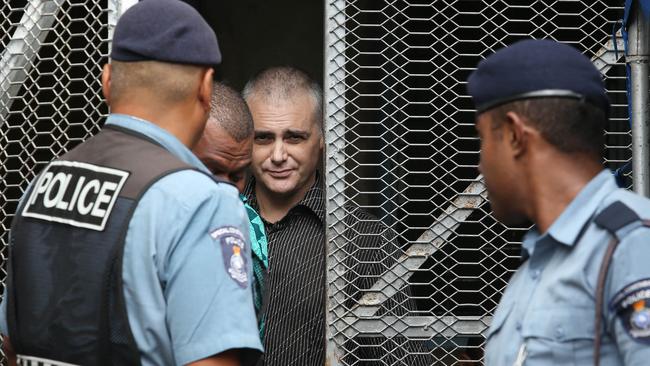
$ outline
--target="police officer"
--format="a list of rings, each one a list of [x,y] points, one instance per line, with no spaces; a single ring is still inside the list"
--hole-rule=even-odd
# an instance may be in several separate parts
[[[486,365],[589,365],[647,365],[650,358],[650,230],[643,220],[650,217],[650,201],[617,186],[611,172],[601,166],[601,154],[604,144],[604,131],[610,106],[600,74],[589,59],[570,46],[547,40],[525,40],[501,50],[483,60],[469,78],[468,89],[477,109],[476,127],[481,141],[481,157],[479,169],[484,177],[492,209],[496,218],[507,225],[517,225],[531,220],[535,225],[523,240],[523,263],[511,279],[497,309],[487,334]]]
[[[112,63],[104,67],[102,78],[103,92],[112,112],[100,133],[49,164],[37,177],[24,196],[12,224],[7,294],[2,304],[0,327],[23,364],[68,365],[235,365],[255,363],[261,349],[251,295],[251,261],[247,217],[236,188],[213,180],[208,170],[190,151],[201,135],[209,113],[213,71],[212,66],[220,62],[220,53],[214,32],[192,7],[177,0],[144,0],[125,12],[116,26],[111,53]]]

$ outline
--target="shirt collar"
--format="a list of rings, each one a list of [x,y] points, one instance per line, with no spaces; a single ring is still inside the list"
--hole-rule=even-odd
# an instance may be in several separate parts
[[[533,227],[525,236],[522,244],[524,249],[531,255],[536,242],[550,240],[568,246],[573,246],[581,233],[583,228],[596,212],[600,204],[611,192],[615,191],[618,187],[612,174],[609,170],[604,169],[591,180],[578,194],[552,224],[544,235],[540,234],[536,227]]]
[[[301,208],[305,208],[313,212],[323,224],[325,221],[325,207],[324,190],[322,184],[321,174],[316,170],[316,178],[314,183],[310,189],[307,192],[301,201],[296,204],[289,212]],[[255,178],[251,176],[248,180],[244,190],[244,195],[251,206],[259,212],[259,206],[256,199],[255,192]]]
[[[112,125],[131,130],[144,135],[150,138],[167,150],[182,161],[208,174],[211,174],[205,165],[183,144],[174,136],[164,129],[146,120],[123,114],[110,114],[105,125]]]

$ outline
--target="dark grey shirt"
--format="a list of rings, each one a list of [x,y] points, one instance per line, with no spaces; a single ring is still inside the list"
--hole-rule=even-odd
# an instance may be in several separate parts
[[[291,209],[285,217],[275,223],[264,221],[269,247],[269,270],[266,278],[264,310],[266,314],[264,342],[265,366],[323,366],[325,358],[326,262],[325,239],[325,197],[320,177],[318,175],[315,183],[300,202]],[[375,218],[359,208],[348,207],[349,216],[345,220],[347,225],[346,236],[354,249],[350,258],[348,274],[354,274],[354,278],[348,276],[349,284],[346,289],[347,304],[351,305],[362,295],[361,290],[370,288],[378,276],[393,263],[385,253],[402,253],[396,248],[392,233]],[[393,340],[362,339],[353,341],[349,347],[356,350],[344,352],[362,365],[374,365],[369,360],[381,358],[385,362],[401,360],[403,365],[422,365],[431,364],[426,357],[417,356],[404,358],[404,353],[397,349],[397,344],[405,341]],[[407,313],[403,303],[410,307],[405,294],[399,293],[400,299],[393,299],[385,304],[382,313],[388,308],[394,315]],[[259,211],[254,189],[255,179],[250,179],[244,193],[252,207]]]

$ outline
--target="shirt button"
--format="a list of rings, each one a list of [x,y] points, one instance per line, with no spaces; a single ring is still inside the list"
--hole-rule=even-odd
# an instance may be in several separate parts
[[[557,329],[556,327],[555,334],[556,338],[560,340],[561,339],[564,337],[564,331],[562,327],[558,327]]]
[[[521,331],[522,327],[522,326],[521,322],[517,322],[516,326],[516,330],[519,331]]]
[[[534,270],[531,274],[531,278],[534,280],[536,280],[539,276],[541,272],[540,270]]]

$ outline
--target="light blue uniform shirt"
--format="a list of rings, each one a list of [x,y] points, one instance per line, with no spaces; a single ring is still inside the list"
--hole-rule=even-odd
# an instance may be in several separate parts
[[[591,222],[579,240],[579,234],[584,225],[612,202],[621,201],[643,218],[650,218],[650,200],[618,188],[610,172],[605,169],[588,183],[543,235],[534,229],[525,236],[523,246],[529,257],[512,277],[498,307],[487,335],[486,366],[503,366],[518,365],[537,366],[593,365],[595,294],[597,278],[603,256],[611,237],[605,230]],[[633,338],[624,325],[625,317],[617,315],[608,305],[624,289],[633,284],[639,284],[650,278],[650,230],[637,223],[618,233],[623,237],[612,259],[606,282],[603,313],[605,317],[601,354],[601,365],[650,365],[650,346],[646,340]]]
[[[124,293],[130,327],[140,352],[143,365],[184,365],[232,349],[249,348],[242,351],[252,358],[262,349],[252,299],[252,273],[248,218],[236,188],[227,184],[216,184],[210,177],[195,171],[187,170],[169,174],[152,185],[142,197],[129,224],[123,255],[123,277]],[[209,174],[208,170],[192,152],[170,133],[151,123],[124,115],[112,114],[105,123],[130,129],[148,136],[183,161]],[[244,259],[246,274],[234,272],[223,256],[227,255],[217,234],[219,228],[237,229],[244,239],[245,247],[241,254]],[[6,306],[3,300],[0,316],[0,331],[7,335]]]

